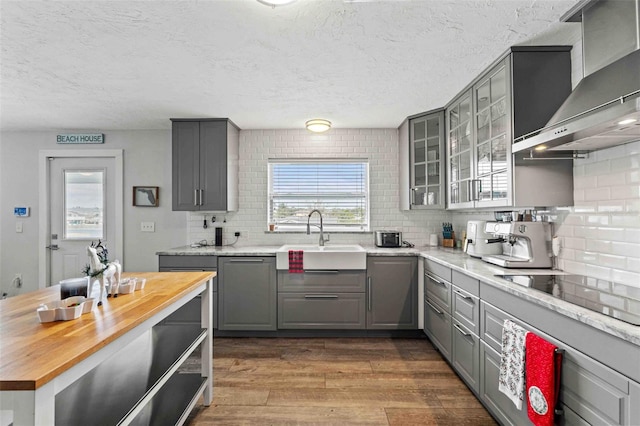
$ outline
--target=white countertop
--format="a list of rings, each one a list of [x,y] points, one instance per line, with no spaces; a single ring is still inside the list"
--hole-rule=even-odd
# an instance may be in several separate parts
[[[568,317],[625,340],[636,345],[640,346],[640,326],[636,326],[581,307],[559,299],[540,291],[515,284],[495,276],[497,274],[550,274],[563,272],[546,269],[507,269],[496,266],[470,256],[458,249],[435,247],[393,248],[380,248],[373,246],[363,246],[369,256],[418,256],[429,259],[479,280],[483,283],[492,286]],[[251,246],[237,247],[229,246],[217,247],[211,246],[195,248],[187,246],[157,252],[156,255],[204,255],[227,256],[274,256],[280,246]]]

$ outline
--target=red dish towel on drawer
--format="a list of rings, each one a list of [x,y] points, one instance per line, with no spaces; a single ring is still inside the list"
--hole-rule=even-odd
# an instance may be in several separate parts
[[[288,252],[289,258],[289,273],[304,273],[303,264],[303,250],[291,250]]]
[[[526,368],[526,387],[528,400],[527,409],[529,419],[537,426],[554,426],[554,412],[559,393],[560,373],[562,358],[561,354],[556,353],[556,346],[533,333],[528,333],[526,337],[526,358],[525,362]]]

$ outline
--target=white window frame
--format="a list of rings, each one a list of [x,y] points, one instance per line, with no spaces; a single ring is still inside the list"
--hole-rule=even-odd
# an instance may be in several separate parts
[[[311,208],[299,217],[300,221],[293,223],[279,223],[272,219],[274,204],[273,178],[272,173],[274,164],[338,164],[342,163],[361,164],[365,165],[365,176],[364,193],[353,194],[353,197],[364,198],[365,211],[363,223],[355,225],[337,224],[333,224],[326,220],[326,215],[324,220],[323,227],[325,232],[344,233],[358,233],[369,232],[370,228],[370,178],[369,163],[368,159],[356,158],[330,158],[294,159],[289,158],[285,159],[268,159],[268,185],[267,208],[267,224],[275,224],[275,231],[280,232],[302,232],[306,233],[306,227],[308,215],[312,210]],[[311,223],[315,225],[319,224],[319,217],[315,213],[311,218]],[[327,194],[318,198],[336,196],[336,194]],[[311,232],[318,232],[314,225]],[[297,195],[293,192],[290,196],[294,197]],[[346,197],[343,193],[339,197]]]

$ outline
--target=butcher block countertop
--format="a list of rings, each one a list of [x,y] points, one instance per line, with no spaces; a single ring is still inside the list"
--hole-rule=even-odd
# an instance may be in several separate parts
[[[35,390],[53,379],[161,311],[195,290],[208,280],[215,276],[215,272],[148,272],[144,273],[123,273],[123,277],[138,277],[147,279],[145,288],[129,294],[122,294],[115,298],[111,297],[102,305],[74,320],[40,323],[36,311],[37,307],[60,299],[60,289],[57,285],[0,301],[0,390]]]

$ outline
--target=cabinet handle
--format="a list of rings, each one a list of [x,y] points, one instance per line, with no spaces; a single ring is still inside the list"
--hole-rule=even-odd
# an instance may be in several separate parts
[[[198,189],[194,189],[194,206],[198,206],[199,204],[198,198],[199,194],[199,190]]]
[[[305,295],[304,298],[307,299],[337,299],[340,297],[337,295]]]
[[[201,189],[199,190],[200,194],[199,204],[201,207],[204,203],[203,202],[203,190]]]
[[[372,279],[371,277],[367,277],[367,310],[370,311],[372,310]]]
[[[462,298],[466,300],[472,300],[474,299],[470,296],[466,295],[461,292],[457,290],[454,290],[454,292]]]
[[[259,258],[255,259],[229,259],[229,262],[232,263],[263,263],[265,259]]]
[[[306,270],[305,268],[304,272],[306,273],[325,274],[337,274],[340,272],[337,270]]]
[[[460,333],[464,336],[466,337],[470,337],[471,335],[472,334],[468,333],[456,324],[453,324],[454,328]]]
[[[442,281],[430,274],[425,272],[425,275],[430,279],[436,283],[444,287],[446,287],[446,286],[445,282]]]
[[[428,301],[426,301],[426,304],[439,315],[443,315],[444,313],[438,309],[432,304]]]

